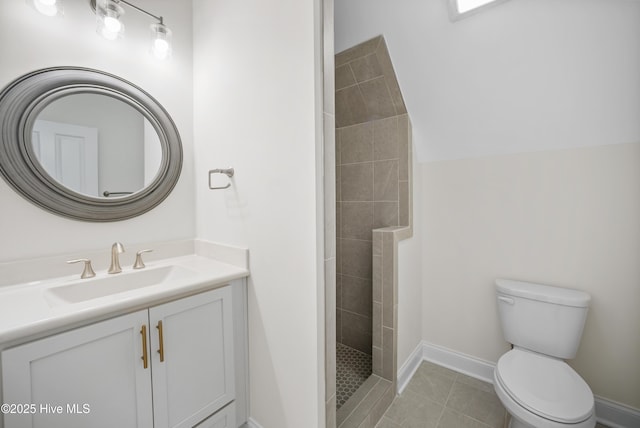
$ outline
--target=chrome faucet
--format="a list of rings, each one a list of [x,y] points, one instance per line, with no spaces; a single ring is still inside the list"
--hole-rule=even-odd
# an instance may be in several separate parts
[[[108,271],[109,274],[114,274],[122,272],[122,269],[119,262],[119,254],[125,251],[123,246],[120,242],[116,242],[112,245],[111,252],[111,264]]]

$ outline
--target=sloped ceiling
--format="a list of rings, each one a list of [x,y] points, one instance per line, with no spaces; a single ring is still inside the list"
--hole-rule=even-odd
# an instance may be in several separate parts
[[[339,52],[378,35],[384,35],[413,126],[414,143],[419,161],[433,161],[607,144],[640,143],[640,0],[511,0],[456,22],[449,21],[447,0],[335,0],[335,51]]]

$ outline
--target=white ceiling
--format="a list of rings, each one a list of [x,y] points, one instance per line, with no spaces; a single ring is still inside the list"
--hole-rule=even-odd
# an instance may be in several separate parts
[[[419,161],[434,161],[596,145],[640,142],[640,2],[629,0],[511,0],[456,22],[449,21],[446,0],[335,0],[335,52],[340,51],[380,34],[384,34],[413,125],[414,142]]]

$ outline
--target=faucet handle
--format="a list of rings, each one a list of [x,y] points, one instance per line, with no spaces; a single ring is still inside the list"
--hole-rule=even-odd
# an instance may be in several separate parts
[[[95,277],[95,273],[92,267],[90,259],[82,258],[80,259],[76,259],[67,261],[66,263],[71,264],[75,263],[84,262],[84,267],[83,271],[81,275],[81,279],[83,279]]]
[[[140,269],[145,268],[145,265],[142,259],[142,254],[145,253],[154,251],[151,249],[144,249],[137,252],[135,262],[133,266],[133,269]]]

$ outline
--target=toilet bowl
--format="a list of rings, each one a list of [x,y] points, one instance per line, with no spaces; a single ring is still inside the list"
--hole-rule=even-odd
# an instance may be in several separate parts
[[[497,280],[498,311],[505,338],[513,344],[513,349],[500,357],[494,372],[494,390],[511,417],[510,428],[593,428],[596,423],[593,395],[587,383],[562,359],[574,357],[579,344],[590,299],[589,295],[581,291],[511,280]]]
[[[501,357],[494,372],[494,388],[499,398],[512,418],[511,428],[564,428],[568,427],[579,428],[591,428],[595,426],[594,400],[592,392],[584,380],[564,361],[516,348]]]

